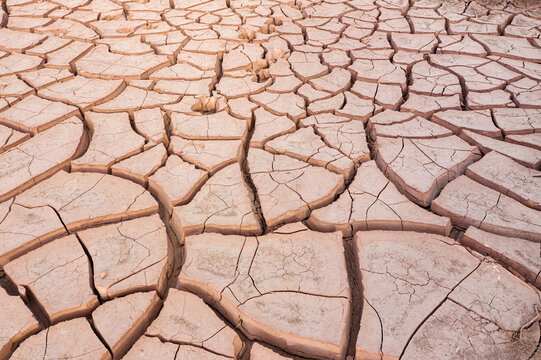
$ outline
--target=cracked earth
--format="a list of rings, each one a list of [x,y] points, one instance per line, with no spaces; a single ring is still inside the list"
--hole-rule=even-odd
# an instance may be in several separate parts
[[[222,360],[321,359],[354,360],[540,360],[541,348],[541,3],[530,0],[2,0],[0,11],[0,360]]]

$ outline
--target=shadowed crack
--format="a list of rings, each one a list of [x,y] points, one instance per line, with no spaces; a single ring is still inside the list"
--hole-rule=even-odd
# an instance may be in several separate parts
[[[250,175],[250,170],[248,162],[248,154],[250,150],[250,142],[254,132],[256,119],[253,110],[252,112],[252,116],[249,127],[248,133],[244,141],[243,145],[244,151],[244,156],[242,157],[240,162],[242,175],[246,185],[249,189],[252,196],[252,209],[255,215],[263,234],[267,234],[268,230],[267,224],[264,216],[262,210],[261,204],[257,190],[257,189]]]
[[[363,310],[363,296],[362,281],[360,277],[361,272],[360,272],[358,264],[359,264],[356,252],[355,252],[352,238],[343,238],[344,253],[346,260],[346,266],[350,290],[350,300],[351,308],[349,334],[346,355],[354,360],[356,352],[356,344],[358,335],[360,330],[361,318]]]

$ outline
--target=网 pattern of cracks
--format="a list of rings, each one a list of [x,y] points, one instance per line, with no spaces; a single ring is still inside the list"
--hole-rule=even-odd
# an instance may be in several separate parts
[[[0,233],[10,233],[0,256],[1,284],[12,296],[18,291],[40,324],[17,339],[15,346],[46,327],[45,349],[51,325],[87,316],[90,327],[111,357],[120,358],[145,332],[162,307],[182,270],[185,236],[206,231],[265,236],[288,222],[303,221],[331,231],[342,229],[352,303],[346,354],[354,357],[363,309],[362,282],[350,235],[356,230],[391,229],[449,232],[449,223],[437,222],[436,214],[450,218],[458,239],[469,226],[507,236],[539,241],[539,182],[541,114],[541,36],[539,7],[479,1],[383,0],[328,3],[324,1],[159,1],[138,2],[85,0],[62,2],[2,0],[0,47],[0,157],[8,164],[6,173],[0,173],[7,189],[0,189]],[[63,241],[75,251],[58,260],[64,270],[86,256],[88,271],[72,269],[77,276],[89,276],[88,297],[75,304],[59,304],[38,285],[55,266],[34,279],[24,277],[17,268],[31,265],[37,253]],[[105,285],[109,273],[100,270],[100,251],[109,251],[97,238],[112,233],[119,244],[129,243],[144,255],[134,267],[146,280],[127,284],[131,273]],[[125,300],[144,315],[119,346],[100,325],[100,315],[130,296],[155,291],[154,300]],[[359,186],[358,167],[391,180],[379,190]],[[166,255],[153,253],[144,241],[159,230],[166,233]],[[17,217],[40,218],[36,228],[25,229],[15,240],[13,223]],[[107,228],[151,220],[146,233],[139,234]],[[511,187],[505,169],[489,171],[501,154],[515,171]],[[90,204],[119,200],[125,195],[122,207],[84,209]],[[421,222],[424,213],[410,215],[400,207],[416,204],[433,217]],[[51,148],[53,130],[69,139],[56,148]],[[313,191],[309,188],[323,179],[334,186]],[[150,279],[157,264],[163,265],[154,284]],[[329,217],[345,209],[345,221]],[[515,263],[502,255],[498,260],[512,267]],[[216,354],[226,354],[205,344],[200,346]],[[119,187],[100,199],[97,192]],[[188,217],[196,203],[202,213]],[[87,184],[73,185],[100,173]],[[369,206],[362,208],[363,195],[369,198]],[[182,343],[159,335],[168,344]],[[228,223],[228,215],[240,223]],[[65,193],[54,188],[63,184]]]

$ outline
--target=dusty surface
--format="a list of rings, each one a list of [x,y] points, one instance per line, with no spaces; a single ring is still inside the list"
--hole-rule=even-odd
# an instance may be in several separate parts
[[[0,359],[248,360],[295,359],[377,360],[540,360],[541,352],[541,6],[537,1],[451,0],[2,0],[0,10]]]

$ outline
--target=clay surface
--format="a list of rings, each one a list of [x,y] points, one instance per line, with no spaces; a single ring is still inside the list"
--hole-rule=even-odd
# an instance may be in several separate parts
[[[541,351],[541,2],[528,0],[3,0],[0,9],[0,359],[43,360],[280,360],[540,360]]]

